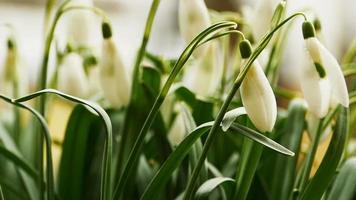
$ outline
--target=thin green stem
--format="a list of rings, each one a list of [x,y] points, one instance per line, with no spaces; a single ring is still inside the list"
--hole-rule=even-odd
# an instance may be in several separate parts
[[[356,68],[348,68],[344,70],[343,69],[343,73],[345,77],[352,76],[356,75]]]
[[[44,52],[40,73],[39,88],[41,90],[46,89],[47,85],[48,66],[49,60],[50,51],[52,42],[54,38],[54,34],[58,23],[61,17],[65,13],[72,10],[77,9],[83,9],[90,10],[104,18],[104,20],[108,20],[107,19],[106,15],[99,9],[93,7],[81,6],[72,6],[66,7],[71,0],[65,0],[60,6],[56,13],[52,23],[46,35],[45,43]],[[40,199],[44,199],[45,188],[43,180],[43,160],[44,162],[43,155],[43,150],[44,136],[39,133],[37,137],[38,144],[35,145],[38,147],[37,153],[38,151],[38,162],[37,160],[39,171],[39,178],[38,182],[40,189]],[[45,117],[46,95],[41,95],[39,103],[39,114]]]
[[[279,24],[270,32],[265,35],[261,41],[258,46],[247,61],[245,65],[237,77],[233,85],[233,86],[229,92],[227,97],[222,106],[214,122],[214,124],[210,130],[209,134],[205,143],[203,149],[201,156],[198,162],[188,183],[186,191],[184,196],[184,200],[192,199],[194,191],[196,181],[201,169],[204,162],[207,156],[208,151],[218,132],[217,131],[224,116],[229,106],[229,105],[240,86],[250,67],[257,57],[267,45],[274,33],[281,27],[290,20],[297,16],[301,15],[306,19],[304,13],[295,13],[283,21]]]
[[[51,146],[52,142],[51,137],[48,126],[43,116],[38,112],[32,108],[21,103],[15,101],[0,94],[0,98],[8,103],[13,104],[14,106],[22,108],[27,110],[31,112],[37,119],[40,123],[42,130],[43,136],[45,139],[46,148],[46,152],[47,158],[46,159],[47,171],[46,169],[47,175],[46,173],[47,179],[47,186],[48,184],[47,191],[47,199],[49,200],[53,200],[55,199],[55,195],[53,169],[53,162],[51,150]]]
[[[324,120],[325,119],[320,119],[318,125],[312,145],[310,151],[307,156],[300,180],[299,191],[303,191],[304,190],[310,174],[312,166],[315,156],[319,143],[322,133],[322,127]]]
[[[207,37],[213,33],[223,30],[231,28],[236,27],[236,24],[232,22],[222,22],[213,25],[208,28],[199,34],[186,48],[180,56],[173,68],[169,76],[160,92],[157,97],[147,117],[131,151],[118,183],[115,189],[114,195],[114,199],[119,199],[125,189],[126,183],[128,179],[133,171],[135,162],[136,163],[144,143],[144,139],[156,116],[159,111],[159,109],[167,95],[168,92],[174,81],[176,77],[190,57],[193,52],[201,42]]]
[[[37,97],[42,96],[48,93],[57,95],[67,100],[84,105],[89,107],[97,113],[100,118],[105,126],[106,140],[104,147],[104,151],[103,156],[104,158],[102,162],[101,185],[101,193],[100,200],[111,200],[112,190],[112,186],[110,176],[111,178],[112,151],[112,127],[110,119],[106,112],[98,105],[92,102],[81,99],[61,92],[53,89],[45,89],[40,91],[39,91],[23,97],[13,100],[15,102],[23,102],[28,101]]]
[[[140,66],[145,54],[147,45],[149,40],[154,19],[157,10],[160,2],[160,0],[153,0],[146,22],[144,32],[139,50],[135,61],[132,78],[132,80],[130,102],[127,109],[125,119],[124,126],[122,130],[121,138],[118,155],[118,162],[117,160],[118,165],[116,171],[116,175],[117,179],[119,179],[124,162],[124,158],[128,137],[129,131],[128,131],[130,122],[129,124],[130,117],[135,117],[128,115],[133,113],[135,109],[134,109],[137,97],[136,96],[137,91],[139,86],[139,80]]]
[[[0,200],[5,200],[2,189],[1,184],[0,187]]]

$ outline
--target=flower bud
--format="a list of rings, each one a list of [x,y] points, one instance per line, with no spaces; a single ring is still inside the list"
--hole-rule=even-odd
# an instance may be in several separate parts
[[[182,36],[186,43],[190,43],[200,32],[209,27],[211,23],[208,10],[203,0],[179,0],[179,26]],[[197,57],[204,55],[206,51],[203,45],[202,47],[195,51],[194,56]]]
[[[88,86],[88,81],[84,70],[82,57],[79,54],[75,53],[68,53],[63,59],[63,61],[59,67],[58,72],[58,89],[63,92],[68,94],[82,98],[86,98],[88,94],[89,89]]]
[[[306,39],[310,38],[315,37],[315,30],[314,26],[311,22],[307,21],[303,22],[302,26],[302,30],[304,39]]]
[[[252,52],[252,48],[250,42],[247,40],[242,40],[239,45],[240,53],[242,58],[244,59],[249,58]]]
[[[271,132],[274,126],[277,116],[277,106],[275,97],[272,89],[261,67],[256,60],[251,66],[246,75],[242,83],[240,90],[242,101],[248,115],[251,120],[257,129],[263,132]]]
[[[111,37],[103,41],[102,54],[100,65],[100,78],[101,86],[104,96],[111,106],[118,108],[122,106],[126,106],[129,102],[130,96],[130,86],[129,79],[120,55],[114,42]]]

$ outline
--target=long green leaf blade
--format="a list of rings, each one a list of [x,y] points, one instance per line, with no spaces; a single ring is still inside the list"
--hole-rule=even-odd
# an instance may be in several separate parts
[[[336,169],[340,162],[344,148],[346,140],[346,136],[348,131],[348,122],[349,120],[348,109],[340,106],[339,109],[341,110],[337,120],[335,129],[328,148],[326,153],[316,173],[303,192],[302,191],[301,198],[303,200],[310,200],[321,199],[321,198],[335,175]]]
[[[356,188],[356,175],[355,177],[356,171],[356,157],[354,157],[347,160],[342,167],[339,174],[337,176],[330,193],[328,197],[328,200],[340,199],[345,200],[350,200],[355,198],[356,192],[355,194]]]
[[[224,177],[217,177],[208,180],[201,185],[198,189],[195,196],[198,200],[199,199],[206,197],[215,189],[221,185],[225,183],[235,183],[235,180],[230,178]]]
[[[241,134],[253,140],[254,141],[275,151],[288,156],[294,156],[294,152],[293,152],[269,138],[258,132],[245,126],[241,125],[237,123],[235,123],[231,126],[231,130],[234,130],[234,132]]]

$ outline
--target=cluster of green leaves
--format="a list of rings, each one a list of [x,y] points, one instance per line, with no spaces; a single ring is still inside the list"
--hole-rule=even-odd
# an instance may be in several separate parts
[[[280,108],[276,125],[272,133],[265,135],[257,131],[242,110],[225,111],[242,106],[241,99],[232,92],[230,102],[226,103],[224,95],[213,98],[203,98],[181,85],[179,73],[185,65],[196,48],[208,42],[237,32],[235,22],[218,22],[202,32],[193,40],[176,60],[168,60],[145,51],[159,1],[154,0],[150,11],[141,45],[135,63],[132,95],[129,107],[117,110],[111,109],[105,110],[96,103],[71,96],[52,89],[44,89],[21,98],[13,99],[0,95],[2,100],[12,105],[30,112],[35,119],[19,130],[12,126],[23,126],[15,121],[11,123],[0,122],[0,199],[50,199],[173,199],[192,198],[184,192],[190,190],[196,199],[322,199],[354,199],[356,164],[355,159],[344,154],[350,137],[350,122],[349,109],[340,106],[328,114],[329,118],[320,123],[320,131],[331,125],[331,141],[315,175],[310,177],[308,167],[311,163],[301,155],[302,136],[307,133],[309,125],[306,119],[307,108],[301,100],[291,100],[288,109]],[[62,152],[57,174],[53,174],[53,168],[51,148],[52,142],[46,120],[43,116],[46,99],[42,98],[43,107],[38,112],[24,103],[35,98],[50,94],[55,95],[78,104],[73,110],[68,121],[62,146]],[[246,65],[239,74],[237,83],[243,80],[249,67],[267,45],[277,31],[289,21],[302,14],[298,13],[284,19],[284,5],[277,7],[272,23],[271,29],[259,43]],[[284,34],[277,34],[266,73],[276,88],[281,43]],[[168,134],[178,116],[178,112],[182,112],[184,137],[176,146],[169,139]],[[42,136],[45,140],[46,163],[38,163],[34,156],[42,146],[36,146],[36,123],[40,124]],[[207,146],[208,134],[211,129],[216,130],[211,146]],[[240,85],[227,81],[223,87],[234,87],[236,91]],[[49,34],[53,34],[56,23],[63,11],[59,11],[53,26]],[[191,182],[194,172],[199,172],[195,183]],[[52,36],[46,42],[49,53]],[[167,107],[170,112],[162,111],[161,106]],[[221,115],[221,121],[216,121],[216,114]],[[48,61],[45,55],[44,72]],[[179,104],[179,111],[172,109]],[[217,112],[222,104],[225,109]],[[207,158],[201,157],[205,151]]]

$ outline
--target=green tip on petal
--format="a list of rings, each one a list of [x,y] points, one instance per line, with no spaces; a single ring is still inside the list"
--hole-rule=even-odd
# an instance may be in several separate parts
[[[304,39],[311,38],[311,37],[315,37],[315,31],[314,26],[311,22],[307,21],[303,22],[302,26],[302,30]]]
[[[107,22],[103,22],[102,25],[102,34],[104,39],[108,39],[112,37],[112,33],[110,24]]]
[[[9,38],[7,41],[7,45],[8,49],[13,49],[15,45],[13,39]]]
[[[252,52],[252,48],[250,42],[247,40],[242,40],[239,45],[239,46],[241,57],[245,59],[245,58],[249,58]]]
[[[320,78],[324,78],[326,76],[326,72],[322,65],[318,63],[315,62],[314,64],[316,69],[318,73]]]
[[[316,32],[317,30],[317,32],[321,30],[321,23],[319,19],[320,18],[316,18],[313,22],[313,23],[315,30]]]

